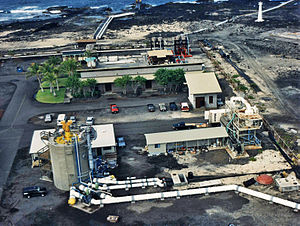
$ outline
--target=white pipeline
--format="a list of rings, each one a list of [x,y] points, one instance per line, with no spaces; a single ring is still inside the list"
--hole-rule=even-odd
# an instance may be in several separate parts
[[[158,178],[152,178],[134,179],[130,179],[122,181],[118,181],[114,178],[110,177],[106,177],[102,178],[94,178],[93,181],[94,183],[103,184],[117,184],[115,185],[126,184],[142,183],[146,183],[144,184],[151,182],[162,183],[162,181]]]
[[[123,184],[109,185],[105,184],[102,186],[98,186],[97,184],[93,184],[89,183],[88,186],[95,189],[107,191],[112,190],[123,189],[127,190],[131,188],[139,188],[152,187],[150,186],[157,187],[164,187],[165,185],[163,182],[159,181],[157,182],[151,182],[133,183]]]
[[[128,196],[118,197],[108,197],[102,200],[98,200],[92,199],[90,204],[96,205],[100,205],[117,203],[130,202],[141,201],[145,200],[162,199],[175,197],[179,198],[182,196],[198,195],[202,194],[206,194],[219,192],[234,191],[243,193],[262,199],[288,207],[292,208],[296,211],[300,210],[300,204],[273,196],[259,192],[246,188],[236,185],[226,185],[222,186],[192,189],[188,190],[176,191],[162,192],[146,194]]]

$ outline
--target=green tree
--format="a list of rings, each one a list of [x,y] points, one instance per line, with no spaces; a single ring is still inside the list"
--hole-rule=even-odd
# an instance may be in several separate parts
[[[185,81],[186,83],[185,77],[185,73],[183,69],[181,68],[180,68],[173,70],[169,70],[171,76],[169,77],[170,83],[174,91],[177,92],[182,85],[183,85]]]
[[[134,89],[134,94],[137,94],[137,89],[141,86],[142,86],[146,83],[147,79],[139,75],[131,79],[131,84],[133,91]]]
[[[54,56],[50,56],[47,61],[48,63],[54,66],[57,66],[61,64],[62,60],[58,57]]]
[[[95,90],[97,82],[96,79],[87,79],[87,82],[90,89],[91,95],[93,97],[95,93]]]
[[[42,86],[42,75],[39,70],[39,65],[36,63],[32,63],[30,67],[28,67],[26,75],[26,79],[27,78],[31,77],[36,76],[37,79],[39,83],[39,86],[42,92],[44,92],[44,90]]]
[[[56,95],[55,90],[53,88],[55,83],[57,79],[56,75],[54,74],[53,65],[48,63],[47,61],[45,62],[39,66],[39,71],[43,76],[43,81],[47,81],[49,83],[50,87],[50,92],[54,94],[55,97]]]
[[[174,69],[176,70],[162,68],[157,70],[154,75],[155,79],[158,83],[159,84],[164,86],[164,91],[166,91],[168,87],[171,91],[172,89],[172,87],[175,91],[179,90],[177,89],[182,86],[185,81],[184,73],[185,75],[185,73],[183,69]]]
[[[77,61],[73,59],[68,59],[70,60],[63,61],[60,65],[60,69],[61,73],[67,75],[68,77],[72,76],[77,75],[77,69],[79,69],[80,65]]]
[[[84,54],[84,56],[89,58],[90,57],[94,56],[94,53],[90,52],[92,51],[87,50]]]
[[[73,96],[78,93],[78,91],[80,87],[80,82],[79,78],[75,75],[68,77],[66,83],[66,87],[70,89],[71,93]]]
[[[115,79],[114,81],[115,85],[122,88],[123,90],[123,94],[126,95],[127,93],[127,87],[130,82],[132,79],[133,78],[129,75],[125,75],[120,78]]]
[[[49,83],[50,87],[50,92],[53,93],[54,96],[56,96],[56,93],[54,87],[56,80],[57,79],[54,73],[55,72],[50,72],[52,73],[47,73],[44,77],[44,81],[47,81]]]
[[[59,67],[54,67],[53,70],[54,76],[55,74],[56,82],[57,89],[59,92],[59,83],[58,85],[59,71],[60,73]]]
[[[87,97],[87,91],[89,87],[89,84],[87,80],[83,80],[78,84],[80,84],[80,88],[82,92],[84,97]]]

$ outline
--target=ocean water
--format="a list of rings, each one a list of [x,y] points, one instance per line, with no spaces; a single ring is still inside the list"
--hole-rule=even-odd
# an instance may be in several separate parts
[[[135,0],[0,0],[0,23],[3,23],[11,21],[17,21],[37,19],[43,19],[51,17],[60,16],[58,15],[54,15],[44,14],[45,10],[49,7],[56,6],[67,6],[73,8],[86,7],[90,7],[93,9],[97,9],[103,7],[109,7],[113,9],[113,11],[120,11],[131,4],[135,2]],[[184,3],[188,2],[195,3],[195,0],[142,0],[143,3],[154,5],[152,6],[164,4],[170,2],[179,2]]]

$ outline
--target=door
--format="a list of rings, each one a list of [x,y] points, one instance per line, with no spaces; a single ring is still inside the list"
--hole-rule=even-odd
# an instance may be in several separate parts
[[[203,97],[196,97],[196,108],[199,108],[205,106],[205,98]]]
[[[105,86],[105,92],[111,92],[112,90],[112,84],[110,83],[106,83]]]
[[[151,80],[147,80],[145,86],[146,89],[152,89],[152,81]]]

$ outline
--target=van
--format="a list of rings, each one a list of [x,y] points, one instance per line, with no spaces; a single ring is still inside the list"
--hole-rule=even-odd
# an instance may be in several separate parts
[[[32,198],[30,197],[37,196],[42,196],[42,197],[46,195],[47,193],[47,189],[44,187],[36,186],[32,186],[34,187],[29,187],[23,188],[23,197]]]
[[[61,122],[64,121],[66,121],[67,118],[65,114],[59,114],[57,118],[57,126],[62,126]]]

